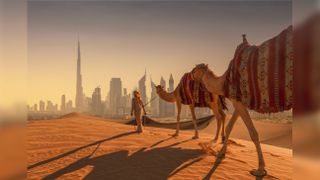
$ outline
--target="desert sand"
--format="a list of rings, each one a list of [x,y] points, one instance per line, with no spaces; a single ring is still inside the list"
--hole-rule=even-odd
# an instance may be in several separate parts
[[[266,144],[272,145],[280,147],[288,148],[292,149],[292,123],[280,123],[264,122],[262,119],[256,120],[253,117],[253,122],[255,127],[259,133],[260,142]],[[251,139],[247,129],[244,123],[240,117],[239,117],[235,124],[231,134],[231,138],[235,138],[245,140],[251,141]],[[212,138],[215,134],[214,134],[216,127],[216,122],[212,122],[204,129],[201,131],[203,132],[212,134]],[[228,115],[226,119],[229,120],[231,117],[231,115]]]
[[[27,147],[28,179],[54,179],[58,178],[63,179],[118,179],[257,179],[250,175],[249,171],[257,167],[257,157],[253,142],[231,138],[226,156],[222,161],[217,161],[214,152],[221,147],[221,143],[214,146],[212,152],[205,151],[198,145],[209,141],[212,137],[211,133],[205,132],[200,133],[200,139],[192,141],[193,131],[182,131],[179,137],[174,138],[169,136],[175,131],[162,128],[146,127],[144,133],[140,134],[135,133],[133,126],[108,121],[98,118],[77,114],[71,114],[60,119],[50,120],[29,121],[27,125],[27,133],[28,143]],[[292,150],[263,144],[262,148],[265,158],[268,175],[263,179],[292,179],[293,170],[292,167]]]

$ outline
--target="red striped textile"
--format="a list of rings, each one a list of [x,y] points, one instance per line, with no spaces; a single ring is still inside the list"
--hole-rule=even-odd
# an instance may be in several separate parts
[[[182,104],[189,105],[194,103],[195,107],[208,107],[208,103],[211,102],[213,102],[213,95],[205,88],[204,84],[201,83],[192,79],[192,73],[185,73],[183,77],[181,78],[179,86],[181,86],[180,87],[179,91],[182,102]]]
[[[265,42],[258,46],[249,45],[246,39],[237,47],[233,60],[230,62],[227,73],[224,89],[226,97],[238,100],[245,104],[250,109],[263,113],[279,112],[291,109],[293,103],[292,92],[293,90],[291,85],[293,81],[292,34],[292,25],[275,37]]]

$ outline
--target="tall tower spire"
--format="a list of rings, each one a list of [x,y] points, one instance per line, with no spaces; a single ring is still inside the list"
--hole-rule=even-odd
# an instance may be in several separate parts
[[[80,46],[79,33],[78,35],[78,46],[77,63],[77,73],[76,75],[77,79],[76,86],[76,97],[75,101],[76,111],[79,112],[83,109],[83,92],[82,83],[81,66],[81,53]]]
[[[174,91],[174,80],[172,75],[171,73],[169,80],[169,91]]]

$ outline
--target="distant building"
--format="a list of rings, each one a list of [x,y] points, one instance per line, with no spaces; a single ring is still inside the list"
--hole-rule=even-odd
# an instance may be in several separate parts
[[[158,104],[159,117],[168,117],[175,116],[175,103],[170,103],[165,101],[160,98],[159,99]],[[161,85],[163,89],[167,90],[169,92],[173,92],[174,90],[174,80],[172,75],[171,73],[169,80],[169,86],[170,87],[166,88],[166,82],[163,77],[161,77],[160,84]]]
[[[53,108],[53,111],[56,112],[58,111],[58,104],[55,104]]]
[[[60,111],[63,113],[66,111],[66,98],[64,94],[63,96],[62,94],[61,99]]]
[[[152,80],[151,78],[151,95],[150,110],[152,116],[159,116],[159,98],[156,92],[156,87],[155,87],[156,85]]]
[[[175,116],[175,103],[170,103],[166,102],[166,116]],[[172,75],[171,73],[169,81],[169,85],[168,92],[173,92],[174,90],[174,80]]]
[[[101,89],[100,87],[96,87],[92,95],[91,110],[91,114],[94,115],[101,116],[103,113],[103,105],[101,99]]]
[[[88,97],[84,95],[83,97],[83,101],[82,112],[89,112],[91,107],[91,103],[92,101],[91,97]]]
[[[44,112],[45,110],[45,102],[41,100],[40,99],[39,106],[39,110],[40,112]]]
[[[38,105],[36,104],[34,104],[33,109],[33,111],[38,111]]]
[[[76,87],[76,94],[75,103],[76,111],[79,112],[83,111],[83,93],[82,81],[81,68],[81,57],[80,46],[80,42],[78,39],[78,50],[77,65],[77,69],[76,80],[77,78]]]
[[[166,108],[167,102],[166,102],[160,98],[159,99],[159,116],[162,117],[166,117],[167,115],[166,110],[167,112]],[[161,77],[160,84],[164,90],[165,88],[166,90],[166,83],[163,77]]]
[[[131,96],[132,95],[128,94],[127,88],[124,88],[123,91],[123,95],[121,101],[121,105],[123,108],[123,114],[129,114],[131,109]]]
[[[147,101],[146,86],[146,70],[145,73],[143,77],[139,80],[138,84],[139,90],[141,97],[142,100],[144,104],[146,104],[148,100]]]
[[[118,109],[121,105],[122,91],[122,83],[120,78],[112,78],[110,82],[109,99],[109,109],[112,116],[116,116],[119,115],[118,110]]]
[[[53,112],[54,110],[54,106],[52,102],[51,101],[47,101],[47,105],[46,110],[48,112]]]
[[[127,88],[123,88],[123,95],[126,96],[128,95]]]
[[[66,113],[69,113],[74,111],[72,100],[69,100],[66,104]]]

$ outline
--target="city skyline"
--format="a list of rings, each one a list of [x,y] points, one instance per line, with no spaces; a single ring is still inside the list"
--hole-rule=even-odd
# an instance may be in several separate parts
[[[78,94],[81,83],[79,83],[79,79],[77,79],[76,93],[79,95],[75,97],[75,102],[82,102],[82,104],[76,103],[74,107],[73,106],[72,100],[68,100],[65,94],[61,95],[61,100],[59,104],[50,100],[39,100],[39,103],[31,104],[27,105],[28,118],[33,119],[46,118],[44,119],[58,117],[73,112],[78,112],[101,117],[127,118],[131,111],[131,99],[133,96],[127,92],[127,88],[122,86],[122,82],[121,78],[112,78],[110,81],[110,88],[107,97],[103,101],[101,94],[101,90],[100,86],[96,87],[93,92],[91,97],[87,96],[82,96],[80,99],[81,92]],[[151,79],[151,85],[152,89],[151,94],[147,95],[145,90],[146,84],[146,70],[145,73],[139,80],[139,90],[141,92],[141,98],[145,100],[144,102],[146,111],[153,117],[172,117],[176,115],[175,104],[163,101],[157,96],[155,85]],[[174,79],[171,73],[169,80],[167,90],[170,92],[174,90]],[[78,57],[77,70],[77,77],[79,77],[80,71],[80,62]],[[160,84],[164,87],[167,87],[165,81],[162,76]],[[198,111],[204,115],[208,115],[209,111]],[[187,117],[187,113],[183,113],[181,117]]]
[[[108,106],[112,106],[112,102],[110,105],[111,100],[110,97],[116,98],[118,97],[119,98],[123,96],[128,96],[126,95],[132,96],[133,91],[128,93],[127,88],[128,87],[123,87],[121,78],[111,78],[110,81],[110,88],[107,92],[105,96],[101,96],[101,87],[99,86],[96,87],[92,90],[92,94],[97,94],[97,89],[99,89],[98,92],[100,99],[106,103],[108,103]],[[50,102],[51,103],[56,104],[61,108],[57,108],[57,110],[61,111],[65,110],[68,103],[73,102],[75,103],[74,106],[70,106],[68,107],[72,107],[74,111],[78,111],[77,110],[76,104],[77,96],[74,98],[66,96],[66,94],[61,94],[59,102],[55,101],[54,100],[53,102],[51,98],[40,99],[39,98],[37,102],[33,103],[29,103],[27,104],[31,109],[32,107],[36,106],[40,108],[39,109],[35,111],[43,111],[47,108],[46,103]],[[154,102],[155,98],[154,97],[159,95],[156,94],[155,87],[157,84],[153,81],[151,77],[150,76],[151,91],[147,94],[145,95],[148,101],[145,103],[151,106],[151,102]],[[168,82],[169,87],[167,90],[170,92],[174,90],[174,79],[172,75],[173,74],[170,74],[169,83]],[[166,82],[162,76],[159,84],[163,84],[163,87],[167,87]],[[84,102],[86,98],[90,98],[90,95],[87,95],[83,94],[82,102],[83,101]],[[145,75],[137,82],[141,82],[141,79],[146,79],[146,75]],[[146,81],[142,81],[144,84],[144,86],[148,86],[147,85]],[[44,104],[42,109],[41,107],[42,105],[40,104]],[[77,90],[77,86],[75,90],[76,92]],[[139,90],[139,88],[138,88],[134,90]],[[113,82],[116,81],[118,82]]]
[[[152,76],[153,81],[158,84],[162,75],[167,80],[172,72],[175,82],[178,82],[183,74],[189,71],[198,63],[206,63],[220,75],[225,71],[237,45],[241,42],[241,34],[246,33],[250,43],[259,44],[268,38],[273,36],[291,24],[291,2],[159,2],[46,2],[34,1],[28,3],[28,96],[27,103],[32,104],[36,103],[41,99],[50,99],[55,102],[59,102],[62,93],[71,99],[76,96],[74,88],[76,70],[77,48],[77,34],[80,33],[83,93],[88,97],[92,94],[94,88],[100,85],[102,98],[106,97],[109,87],[110,78],[117,77],[123,79],[123,86],[130,92],[138,88],[138,79],[142,76],[146,67],[149,73],[147,77]],[[150,83],[147,83],[146,91],[149,98],[151,90]],[[263,22],[265,26],[261,26],[259,22]]]

